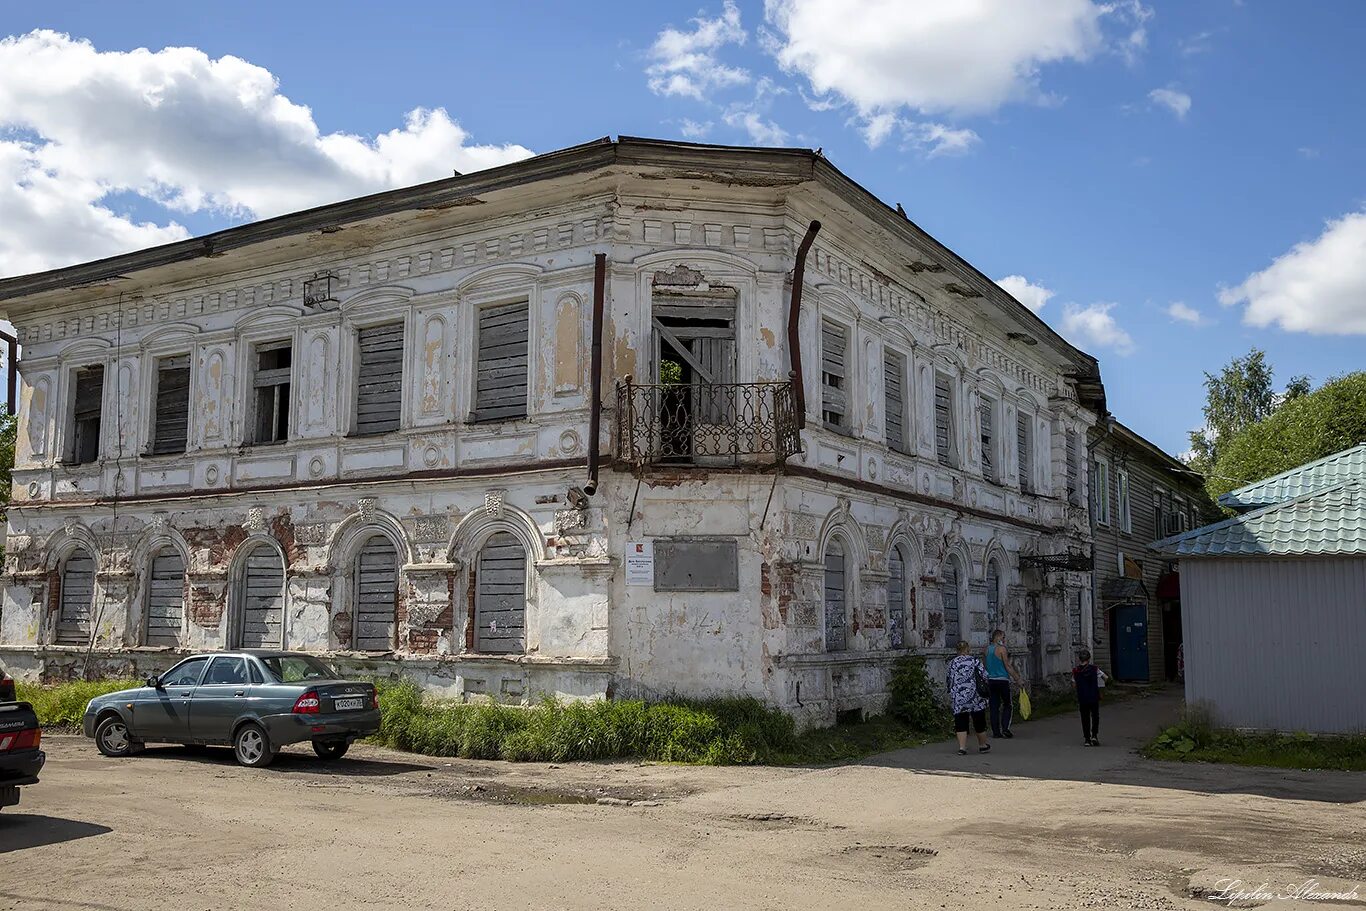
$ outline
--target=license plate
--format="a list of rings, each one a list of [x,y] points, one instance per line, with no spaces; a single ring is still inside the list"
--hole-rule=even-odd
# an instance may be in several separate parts
[[[337,711],[358,710],[365,708],[365,700],[363,697],[351,697],[349,698],[338,698],[334,700],[335,707]]]

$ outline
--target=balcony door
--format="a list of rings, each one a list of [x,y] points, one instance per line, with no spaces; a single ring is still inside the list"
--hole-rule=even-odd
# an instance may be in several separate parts
[[[746,405],[740,402],[736,382],[735,292],[729,289],[661,294],[657,291],[653,300],[653,322],[659,402],[659,446],[667,461],[697,464],[731,464],[746,448],[736,437],[737,415]]]

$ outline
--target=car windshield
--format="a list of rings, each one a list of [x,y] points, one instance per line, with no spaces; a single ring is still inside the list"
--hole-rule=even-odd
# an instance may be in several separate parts
[[[336,673],[322,662],[314,658],[306,656],[289,655],[261,658],[267,670],[279,683],[291,683],[309,680],[328,679],[336,679]]]

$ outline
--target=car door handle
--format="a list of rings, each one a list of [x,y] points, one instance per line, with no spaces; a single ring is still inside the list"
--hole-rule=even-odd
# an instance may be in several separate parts
[[[235,697],[244,697],[245,695],[245,691],[237,691],[234,693]]]

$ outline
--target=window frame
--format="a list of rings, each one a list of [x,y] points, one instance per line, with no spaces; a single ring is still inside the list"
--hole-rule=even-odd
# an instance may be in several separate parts
[[[936,463],[943,468],[957,469],[961,467],[961,457],[957,436],[959,423],[956,389],[957,375],[936,367],[933,371],[933,385],[932,396],[934,405],[933,409],[935,457]],[[944,411],[946,418],[946,426],[944,430],[945,450],[942,454],[939,450],[940,428],[939,423],[940,411],[938,398],[941,384],[944,388],[947,407]]]
[[[534,388],[532,367],[535,363],[535,295],[528,291],[523,293],[504,295],[481,301],[472,309],[473,324],[471,335],[473,345],[470,358],[471,370],[469,385],[470,402],[467,412],[467,422],[471,424],[492,425],[529,419],[533,413],[532,398]],[[519,306],[526,308],[526,347],[525,390],[521,414],[503,415],[481,414],[479,403],[479,382],[483,329],[482,320],[489,310]],[[510,406],[500,406],[489,410],[497,411]]]
[[[247,341],[248,348],[247,359],[250,380],[247,386],[248,396],[247,419],[243,428],[244,446],[250,447],[283,445],[292,441],[298,429],[294,413],[298,375],[297,339],[293,334],[286,336],[277,336]],[[288,400],[285,410],[285,435],[281,438],[262,440],[256,439],[259,416],[260,389],[265,388],[258,382],[260,355],[287,348],[290,353],[289,376],[283,383],[277,382],[269,385],[277,390],[276,415],[272,425],[278,427],[279,415],[278,388],[283,385],[288,386]],[[272,371],[281,371],[287,368],[271,368]]]
[[[1117,468],[1115,474],[1115,489],[1117,501],[1117,518],[1120,529],[1125,533],[1132,534],[1132,498],[1130,474],[1127,469]]]
[[[1110,461],[1107,456],[1097,455],[1093,457],[1094,475],[1095,480],[1092,486],[1092,502],[1097,524],[1109,527],[1112,521],[1110,498]]]
[[[978,432],[982,473],[984,479],[995,484],[1000,484],[1003,476],[999,430],[1001,407],[1001,399],[984,393],[978,393]],[[991,425],[989,433],[983,421],[989,415]]]
[[[69,393],[64,424],[66,435],[62,448],[62,464],[70,466],[81,466],[99,463],[105,456],[105,437],[104,415],[108,393],[107,382],[110,372],[110,364],[101,359],[71,365],[67,368]],[[88,459],[78,458],[78,445],[83,438],[78,432],[78,425],[81,420],[78,416],[78,404],[81,374],[90,371],[98,367],[101,373],[98,417],[96,423],[94,455]]]
[[[1035,433],[1035,416],[1021,407],[1017,406],[1016,421],[1016,466],[1021,493],[1035,495],[1038,491],[1035,475],[1036,468]],[[1025,445],[1020,447],[1021,435]]]
[[[843,436],[853,436],[853,425],[852,416],[855,409],[854,392],[855,386],[852,354],[856,351],[855,333],[852,325],[822,314],[819,321],[819,358],[818,362],[820,374],[821,406],[820,413],[821,425],[824,429]],[[835,330],[844,340],[842,385],[834,385],[826,381],[828,376],[833,376],[826,368],[826,326]],[[842,420],[833,424],[827,417],[830,391],[840,392],[844,397]]]
[[[409,366],[408,361],[410,349],[410,327],[406,312],[388,311],[374,314],[370,319],[348,321],[347,332],[349,340],[350,368],[350,407],[346,432],[347,436],[359,439],[368,439],[400,432],[407,428]],[[398,327],[400,346],[398,362],[399,368],[399,401],[394,426],[378,430],[361,431],[359,427],[359,415],[362,391],[361,375],[363,354],[361,346],[361,334],[367,331]]]
[[[913,396],[909,394],[912,386],[913,374],[910,370],[910,357],[904,352],[890,345],[884,345],[882,362],[883,392],[883,422],[884,440],[890,450],[904,454],[913,454],[913,426],[911,404]],[[887,378],[890,372],[890,361],[900,364],[896,373],[900,383],[900,442],[894,445],[890,437],[890,413]]]
[[[178,456],[186,453],[190,450],[194,388],[194,353],[186,349],[151,352],[146,352],[146,356],[151,359],[149,409],[146,444],[143,453],[144,457]],[[185,428],[184,443],[181,448],[158,452],[157,448],[160,426],[160,401],[163,390],[162,385],[163,362],[174,360],[184,357],[186,377]]]

